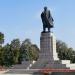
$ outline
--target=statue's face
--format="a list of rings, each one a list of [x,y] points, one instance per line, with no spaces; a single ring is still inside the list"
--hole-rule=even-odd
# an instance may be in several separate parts
[[[47,7],[44,7],[44,11],[48,10],[47,9]]]

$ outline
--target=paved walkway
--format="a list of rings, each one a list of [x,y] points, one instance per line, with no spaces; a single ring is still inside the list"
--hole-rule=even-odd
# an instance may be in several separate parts
[[[73,70],[69,71],[71,70],[65,70],[67,71],[63,70],[58,70],[52,69],[54,70],[50,70],[46,69],[48,70],[44,70],[34,69],[36,70],[32,69],[30,70],[24,69],[9,69],[8,71],[6,70],[7,71],[2,74],[18,74],[22,75],[20,74],[29,75],[44,75],[44,73],[49,73],[49,75],[75,75],[75,71]]]

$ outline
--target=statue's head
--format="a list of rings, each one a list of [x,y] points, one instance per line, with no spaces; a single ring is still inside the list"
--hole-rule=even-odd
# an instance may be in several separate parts
[[[44,8],[44,11],[48,10],[47,9],[46,5]]]

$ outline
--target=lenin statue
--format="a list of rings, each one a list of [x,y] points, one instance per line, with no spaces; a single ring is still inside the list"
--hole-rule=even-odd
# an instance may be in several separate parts
[[[50,28],[53,28],[53,24],[54,26],[53,21],[54,21],[51,15],[50,10],[47,9],[47,7],[44,7],[44,11],[41,13],[41,17],[43,25],[43,32],[46,32],[46,28],[48,28],[48,32],[50,32]]]

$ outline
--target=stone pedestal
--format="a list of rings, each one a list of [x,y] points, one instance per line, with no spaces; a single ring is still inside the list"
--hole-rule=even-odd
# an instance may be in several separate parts
[[[56,45],[56,39],[53,34],[54,33],[48,32],[44,33],[41,33],[40,42],[40,55],[39,55],[41,60],[41,58],[44,59],[42,58],[50,60],[50,62],[53,62],[55,60],[59,60],[58,56],[57,58]]]

